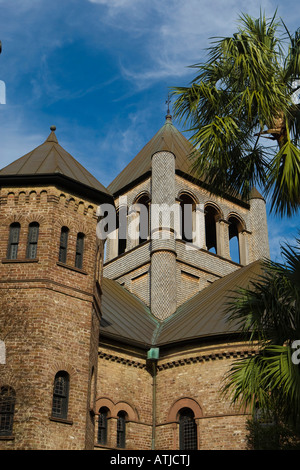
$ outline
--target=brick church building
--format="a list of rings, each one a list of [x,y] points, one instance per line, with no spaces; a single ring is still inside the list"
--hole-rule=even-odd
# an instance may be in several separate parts
[[[234,326],[226,321],[225,309],[228,298],[237,287],[247,287],[260,272],[260,259],[269,256],[265,201],[255,189],[248,202],[236,197],[221,198],[212,194],[206,186],[193,175],[190,164],[191,145],[173,124],[169,114],[163,126],[106,189],[58,143],[54,127],[44,143],[0,171],[0,228],[1,290],[0,339],[5,346],[5,358],[0,365],[0,449],[86,449],[91,450],[130,449],[134,450],[245,449],[247,413],[231,406],[219,392],[223,378],[235,358],[252,353],[251,345],[242,338]],[[104,242],[97,234],[99,223],[99,207],[104,204],[115,207],[116,223]],[[180,220],[171,217],[168,224],[162,217],[154,230],[151,221],[154,208],[177,207]]]

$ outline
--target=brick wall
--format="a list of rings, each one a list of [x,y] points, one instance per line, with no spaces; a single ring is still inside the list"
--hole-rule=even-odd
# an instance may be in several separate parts
[[[198,442],[198,450],[241,450],[246,448],[246,430],[245,426],[247,415],[242,414],[221,396],[220,389],[224,375],[228,370],[234,358],[248,353],[248,345],[241,343],[221,343],[217,345],[199,345],[192,348],[170,349],[161,352],[161,357],[157,364],[156,389],[156,422],[155,433],[157,450],[166,450],[179,449],[179,430],[178,411],[184,407],[191,407],[195,413],[195,420],[197,424]],[[127,429],[126,448],[140,450],[151,449],[153,406],[153,377],[151,366],[146,359],[146,353],[139,354],[131,348],[111,348],[106,342],[100,343],[99,360],[98,395],[97,408],[105,403],[110,409],[112,414],[109,421],[109,433],[108,448],[116,448],[116,410],[129,405],[134,417],[129,420]],[[96,444],[96,448],[106,448]]]
[[[95,287],[95,264],[103,254],[103,246],[96,244],[95,235],[96,227],[95,204],[58,190],[54,187],[41,188],[5,188],[1,190],[0,256],[1,270],[1,299],[5,309],[1,316],[0,333],[11,330],[6,339],[7,363],[1,366],[1,384],[14,386],[16,393],[16,408],[12,440],[0,439],[0,448],[29,449],[80,449],[89,448],[93,445],[94,427],[93,418],[89,411],[96,394],[95,389],[91,391],[92,367],[97,375],[97,348],[99,329],[99,311],[100,287]],[[53,386],[55,374],[61,370],[68,372],[70,377],[70,394],[67,420],[51,419]],[[29,222],[37,221],[40,225],[36,260],[26,259],[26,250]],[[21,227],[17,260],[6,259],[9,233],[9,224],[18,221]],[[58,261],[61,226],[66,226],[70,228],[67,261],[64,265]],[[78,232],[85,233],[85,246],[82,270],[75,268],[76,237]]]

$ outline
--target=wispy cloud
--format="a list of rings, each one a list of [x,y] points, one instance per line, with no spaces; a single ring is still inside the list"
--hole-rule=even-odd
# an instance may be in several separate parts
[[[138,30],[143,40],[133,46],[138,50],[142,49],[143,53],[139,52],[137,62],[131,59],[130,63],[125,59],[121,61],[121,71],[125,79],[135,82],[139,89],[149,86],[151,82],[169,78],[190,76],[188,66],[198,62],[204,57],[204,50],[209,44],[209,38],[213,36],[225,36],[231,34],[235,29],[238,16],[243,12],[258,16],[260,11],[255,0],[245,1],[229,0],[224,8],[224,0],[216,0],[213,5],[195,0],[184,2],[180,0],[170,0],[166,3],[159,0],[154,0],[150,2],[143,0],[86,0],[105,8],[105,12],[113,23],[120,29],[133,36]],[[268,0],[264,2],[263,7],[270,15],[274,13],[272,2]]]

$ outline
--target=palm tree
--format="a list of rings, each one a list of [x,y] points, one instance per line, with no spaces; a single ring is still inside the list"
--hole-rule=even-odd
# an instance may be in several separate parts
[[[232,365],[225,378],[222,390],[225,396],[230,396],[232,402],[249,409],[254,413],[257,406],[261,409],[274,411],[286,422],[300,423],[300,286],[300,238],[295,247],[282,247],[284,263],[278,263],[270,260],[264,261],[264,268],[262,276],[247,289],[239,290],[239,296],[229,301],[228,307],[229,321],[238,325],[251,341],[256,341],[258,346],[257,354],[241,359],[236,360]]]
[[[238,30],[232,37],[216,38],[208,50],[208,62],[191,66],[197,70],[197,74],[189,87],[173,87],[174,115],[182,121],[192,133],[191,140],[196,149],[191,157],[195,174],[210,185],[213,191],[222,195],[230,193],[238,193],[246,199],[255,185],[261,187],[271,199],[271,211],[292,216],[300,207],[300,151],[298,145],[300,129],[300,106],[292,99],[300,77],[300,29],[292,36],[288,32],[283,22],[278,21],[275,14],[270,20],[261,14],[257,20],[245,14],[239,18]],[[279,39],[280,24],[285,37]],[[288,48],[284,46],[288,40]]]

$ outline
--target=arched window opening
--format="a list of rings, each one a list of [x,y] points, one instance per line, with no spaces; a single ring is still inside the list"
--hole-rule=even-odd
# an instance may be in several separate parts
[[[14,415],[15,409],[15,402],[16,398],[14,388],[7,386],[2,386],[0,389],[0,436],[10,436],[12,435]]]
[[[85,235],[82,233],[78,233],[76,243],[76,248],[75,263],[75,267],[81,269],[82,269],[83,263],[84,242]]]
[[[205,209],[205,228],[206,244],[207,250],[213,253],[217,254],[217,234],[216,223],[218,218],[220,214],[216,208],[210,205],[208,205]]]
[[[196,206],[195,202],[192,197],[186,194],[182,194],[180,197],[181,217],[181,234],[182,240],[188,242],[192,243],[193,241],[194,214]]]
[[[184,408],[179,411],[179,440],[180,450],[197,450],[197,426],[195,422],[194,415],[193,411],[189,408]]]
[[[66,263],[67,259],[67,252],[68,242],[69,230],[68,228],[64,226],[61,230],[60,242],[59,255],[59,261],[63,263]]]
[[[137,204],[140,206],[139,217],[139,229],[138,227],[139,235],[139,244],[140,244],[148,240],[150,223],[150,219],[149,208],[150,200],[149,195],[145,194],[140,197],[137,200],[135,204]]]
[[[241,263],[241,259],[240,242],[239,235],[242,229],[242,227],[241,222],[235,217],[233,216],[228,219],[229,225],[229,244],[230,256],[231,260],[239,264]]]
[[[119,255],[123,254],[126,250],[127,242],[127,207],[125,206],[121,206],[118,211],[117,214],[117,227],[116,225],[118,236],[118,255]]]
[[[117,447],[120,448],[125,448],[126,446],[126,421],[127,415],[125,411],[120,411],[117,416]]]
[[[70,379],[68,373],[64,371],[59,371],[55,376],[53,392],[52,415],[54,417],[62,419],[67,419],[68,412],[69,392],[69,385]]]
[[[7,255],[8,260],[9,259],[17,259],[18,248],[19,244],[20,228],[20,224],[18,223],[12,223],[10,226],[9,239]]]
[[[107,440],[108,422],[108,415],[109,411],[107,407],[102,407],[99,409],[98,420],[98,433],[97,440],[98,444],[105,445],[107,444]]]
[[[27,249],[26,257],[30,259],[35,259],[37,256],[37,248],[39,232],[39,225],[37,222],[33,222],[29,224],[28,236]]]

